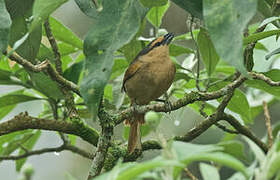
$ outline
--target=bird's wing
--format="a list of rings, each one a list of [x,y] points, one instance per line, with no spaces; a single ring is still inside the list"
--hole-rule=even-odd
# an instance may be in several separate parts
[[[125,84],[127,80],[134,76],[136,72],[140,70],[142,67],[143,69],[143,67],[145,63],[139,59],[136,61],[135,61],[129,65],[129,67],[126,71],[123,79],[122,90],[122,91],[126,91],[125,88]]]

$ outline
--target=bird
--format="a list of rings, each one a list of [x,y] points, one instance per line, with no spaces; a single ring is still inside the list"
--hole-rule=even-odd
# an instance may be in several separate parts
[[[124,91],[128,96],[130,98],[131,106],[135,107],[138,105],[146,105],[153,101],[157,100],[162,95],[167,92],[173,81],[176,73],[176,68],[169,55],[169,45],[174,37],[174,33],[168,33],[157,38],[152,41],[144,48],[140,51],[134,59],[129,65],[124,75],[122,86],[122,91]],[[144,117],[146,113],[138,113],[134,111],[131,117],[125,121],[125,125],[126,124],[130,125],[130,129],[128,141],[128,151],[130,154],[134,152],[141,152],[141,134],[140,129],[141,125],[145,123]]]

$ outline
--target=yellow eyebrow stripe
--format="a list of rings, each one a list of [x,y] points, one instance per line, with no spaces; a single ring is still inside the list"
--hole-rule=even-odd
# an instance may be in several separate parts
[[[150,47],[152,47],[158,42],[160,42],[164,40],[164,36],[161,36],[159,37],[152,43]]]

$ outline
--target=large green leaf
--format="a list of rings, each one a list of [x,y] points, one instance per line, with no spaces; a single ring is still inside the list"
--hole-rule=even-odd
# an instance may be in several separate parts
[[[47,0],[49,1],[43,0],[37,0],[34,2],[33,9],[33,20],[30,28],[30,32],[34,30],[37,27],[41,26],[41,23],[45,21],[48,16],[59,7],[63,4],[69,0]]]
[[[89,107],[90,111],[95,115],[98,108],[100,99],[102,96],[104,88],[111,74],[113,63],[113,53],[131,40],[137,32],[146,13],[146,9],[137,1],[123,0],[117,0],[113,1],[103,1],[103,10],[93,27],[86,36],[84,44],[84,53],[86,57],[84,78],[81,84],[81,92],[85,101]]]
[[[161,158],[156,158],[150,161],[139,163],[129,163],[119,164],[115,166],[112,170],[97,177],[90,180],[105,180],[109,179],[122,180],[127,180],[136,179],[137,177],[138,176],[147,171],[161,167],[171,166],[174,167],[183,167],[183,164],[179,163],[178,161],[172,160],[168,160]]]
[[[97,18],[98,14],[98,10],[96,8],[94,3],[93,2],[95,1],[89,0],[75,0],[76,3],[79,7],[83,13],[92,18]]]
[[[37,130],[31,138],[27,141],[23,143],[22,144],[23,147],[31,151],[34,146],[38,140],[41,134],[41,130]],[[24,164],[26,162],[27,158],[23,158],[21,159],[16,161],[16,171],[19,172],[21,168]],[[18,155],[21,155],[25,153],[26,152],[22,149],[20,149],[18,153]]]
[[[7,136],[4,136],[6,137],[2,139],[1,137],[0,141],[4,142],[2,146],[4,145],[4,143],[7,143],[7,145],[3,147],[2,147],[0,154],[1,156],[5,156],[9,155],[14,152],[14,151],[20,147],[20,145],[24,143],[30,139],[34,134],[30,131],[25,131],[27,132],[23,132],[16,134],[17,135],[11,137]],[[9,139],[9,141],[6,140]]]
[[[151,8],[154,7],[163,6],[167,4],[168,2],[168,0],[151,0],[153,1],[149,0],[140,0],[140,2],[141,2],[143,6]]]
[[[15,94],[11,94],[7,95],[0,97],[0,107],[2,107],[16,104],[29,101],[41,99],[39,98],[25,95]]]
[[[58,84],[55,82],[48,76],[41,72],[37,73],[31,72],[29,73],[33,84],[36,90],[37,90],[49,97],[56,99],[63,99],[64,97],[64,96],[60,89]]]
[[[76,84],[77,84],[80,76],[81,72],[82,71],[84,62],[82,61],[79,62],[72,65],[68,68],[67,68],[63,74],[64,77],[69,80]]]
[[[20,0],[13,1],[11,0],[7,0],[7,8],[11,16],[12,20],[12,24],[10,32],[10,38],[9,43],[19,55],[28,60],[34,62],[34,60],[38,52],[40,46],[42,30],[41,26],[35,28],[33,32],[29,33],[28,30],[29,25],[30,27],[30,20],[32,16],[32,10],[33,0],[20,1]]]
[[[15,91],[7,94],[0,97],[0,108],[7,106],[14,105],[19,103],[35,100],[41,99],[36,97],[25,95],[23,94],[23,90],[18,90],[20,91]]]
[[[263,39],[274,35],[278,35],[280,34],[280,30],[271,30],[269,31],[262,32],[256,33],[255,33],[243,39],[243,45],[247,45],[247,44]]]
[[[154,7],[150,9],[146,16],[150,23],[154,25],[156,27],[160,27],[160,26],[162,22],[162,18],[169,7],[169,1],[166,5],[158,7]]]
[[[200,18],[198,19],[203,19],[202,10],[202,0],[171,0],[180,7],[188,12],[195,17]]]
[[[209,178],[210,176],[212,180],[220,180],[219,172],[218,172],[217,168],[208,164],[204,163],[200,163],[199,165],[201,174],[204,180],[210,179]]]
[[[206,66],[206,70],[209,76],[214,72],[217,64],[219,60],[219,57],[211,40],[206,30],[202,28],[200,28],[200,32],[199,32],[197,41],[204,65]]]
[[[216,50],[220,57],[222,59],[232,65],[244,74],[247,74],[243,62],[242,43],[243,31],[250,19],[255,15],[257,6],[257,0],[233,0],[235,1],[227,0],[203,0],[203,12],[204,18],[208,31]]]
[[[1,56],[3,51],[6,50],[8,43],[9,37],[9,33],[11,25],[11,19],[9,14],[6,8],[5,3],[3,0],[1,1],[0,2],[0,56]]]
[[[241,172],[245,177],[248,177],[245,166],[238,160],[232,156],[221,152],[213,152],[211,153],[203,153],[197,154],[190,156],[183,160],[184,163],[188,165],[189,164],[192,162],[197,161],[208,161],[218,163],[222,165],[224,165]]]
[[[265,81],[259,80],[247,80],[245,83],[247,86],[259,89],[271,94],[277,97],[280,97],[280,87],[276,86],[273,87],[264,82]],[[280,81],[280,70],[276,69],[273,69],[268,72],[264,73],[262,73],[266,76],[270,78],[274,81]]]
[[[3,107],[0,107],[0,121],[7,115],[15,108],[16,104],[7,106]]]

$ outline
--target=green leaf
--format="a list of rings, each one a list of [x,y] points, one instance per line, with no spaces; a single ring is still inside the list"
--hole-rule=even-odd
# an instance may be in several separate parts
[[[217,168],[208,164],[204,163],[200,163],[199,165],[201,174],[204,180],[210,179],[208,178],[211,177],[211,180],[220,180],[219,172],[218,172]]]
[[[246,45],[253,42],[261,40],[274,35],[278,35],[280,34],[280,30],[271,30],[269,31],[261,32],[253,34],[243,39],[243,45]]]
[[[24,95],[22,94],[18,94],[23,91],[16,91],[11,93],[10,93],[6,95],[0,97],[0,106],[1,108],[7,106],[16,104],[29,101],[36,100],[37,100],[41,99],[36,97]]]
[[[212,152],[221,150],[224,148],[214,145],[202,145],[187,143],[178,141],[174,141],[172,145],[173,149],[176,151],[178,159],[181,160],[183,160],[194,155],[202,153]]]
[[[141,6],[138,1],[120,0],[113,1],[103,1],[103,10],[93,27],[86,36],[84,44],[84,53],[86,57],[85,64],[85,71],[83,80],[81,84],[81,92],[84,99],[89,108],[90,112],[95,116],[99,105],[99,102],[102,96],[104,88],[110,77],[113,65],[113,53],[131,40],[137,32],[146,13],[146,9]]]
[[[247,74],[246,69],[243,63],[242,43],[243,31],[250,19],[255,15],[257,6],[257,1],[253,0],[246,0],[248,1],[240,0],[231,1],[227,0],[203,0],[203,10],[204,18],[208,31],[216,50],[219,55],[221,59],[227,62],[236,68],[244,74]]]
[[[31,138],[27,141],[21,144],[23,147],[31,151],[34,146],[38,140],[41,134],[41,131],[39,130],[37,130]],[[16,163],[16,171],[19,172],[21,168],[24,164],[26,162],[27,158],[22,158],[24,159],[17,160]],[[22,149],[20,149],[18,155],[21,155],[25,153],[26,152]]]
[[[158,159],[137,164],[136,164],[127,168],[123,171],[121,171],[116,179],[117,180],[130,180],[147,171],[153,169],[161,167],[170,166],[178,166],[182,167],[184,166],[180,163],[176,161],[173,160]]]
[[[34,134],[32,132],[28,131],[24,132],[26,133],[21,132],[20,134],[17,134],[11,138],[14,138],[12,139],[11,140],[9,136],[4,137],[6,138],[2,140],[5,142],[3,143],[7,143],[7,146],[3,147],[1,152],[0,153],[1,156],[5,156],[9,155],[14,152],[14,151],[20,147],[20,145],[24,143],[30,139]],[[9,139],[9,141],[4,141],[8,139]]]
[[[3,107],[0,107],[0,121],[7,115],[15,108],[16,104],[7,106]]]
[[[122,47],[123,53],[127,61],[128,62],[132,62],[139,52],[143,49],[142,44],[138,39],[137,41],[137,37],[134,37],[130,42]]]
[[[204,64],[206,68],[206,70],[209,76],[214,72],[217,64],[219,60],[219,57],[211,40],[206,30],[202,28],[200,28],[200,32],[199,32],[197,41],[200,53],[201,53],[202,59]]]
[[[247,80],[245,83],[247,86],[258,89],[262,90],[273,95],[277,97],[280,97],[280,87],[273,87],[264,82],[265,81],[259,80]],[[268,77],[274,81],[280,81],[280,70],[278,69],[273,69],[265,73],[263,73],[263,74]]]
[[[79,62],[72,65],[64,71],[63,76],[64,77],[69,80],[76,84],[78,83],[79,78],[82,71],[84,62],[82,61]]]
[[[250,150],[254,153],[256,160],[258,160],[259,163],[262,163],[264,160],[266,156],[263,151],[264,150],[260,149],[260,147],[253,142],[253,141],[246,137],[243,137],[248,144],[250,148]]]
[[[12,24],[10,32],[10,39],[9,44],[19,55],[28,60],[32,62],[36,62],[34,61],[39,49],[41,40],[42,30],[41,26],[35,28],[33,32],[29,33],[28,30],[29,25],[30,27],[30,20],[32,15],[31,13],[33,2],[33,0],[19,1],[14,1],[8,0],[7,4],[7,8],[11,16],[12,20]]]
[[[34,86],[36,90],[37,90],[44,94],[48,97],[51,97],[55,99],[63,99],[64,97],[64,96],[59,87],[57,83],[53,81],[50,77],[46,75],[42,72],[37,73],[31,72],[29,73]]]
[[[255,49],[262,50],[266,52],[268,52],[268,50],[262,43],[258,42],[257,42],[255,46]]]
[[[1,1],[0,2],[0,58],[1,56],[3,51],[5,51],[8,45],[9,35],[11,24],[12,22],[9,14],[6,8],[5,3],[3,0]]]
[[[54,62],[54,55],[52,50],[51,50],[43,44],[41,42],[40,47],[36,58],[41,61],[43,61],[47,59],[51,61],[52,62]]]
[[[166,5],[168,2],[168,0],[152,0],[154,1],[148,0],[141,0],[139,1],[143,4],[142,5],[149,8],[162,6]]]
[[[63,42],[59,42],[58,44],[57,42],[58,49],[61,55],[61,56],[65,56],[76,52],[80,50],[80,49],[69,44]]]
[[[271,179],[278,174],[279,174],[280,164],[280,153],[274,152],[274,156],[272,162],[268,165],[270,165],[268,169],[267,175],[267,179]]]
[[[276,16],[267,18],[264,20],[263,21],[259,26],[260,27],[261,27],[268,24],[280,19],[279,17],[274,17]]]
[[[275,55],[280,53],[280,48],[278,48],[274,50],[265,56],[265,59],[268,60],[269,60],[271,56]]]
[[[210,161],[221,164],[236,170],[242,172],[245,177],[248,177],[245,166],[238,160],[232,156],[221,152],[214,152],[210,153],[205,153],[195,154],[191,156],[188,156],[183,162],[187,165],[191,163],[191,162],[200,161]]]
[[[194,0],[196,1],[192,0],[172,0],[174,3],[180,7],[188,12],[195,17],[200,18],[198,19],[203,19],[202,6],[202,0]]]
[[[50,26],[52,30],[52,32],[56,40],[58,40],[71,45],[74,47],[81,49],[83,49],[83,42],[68,28],[54,18],[52,17],[50,17],[49,20]]]
[[[241,160],[245,160],[246,158],[246,157],[244,153],[244,145],[239,141],[235,140],[232,140],[228,141],[223,141],[219,143],[218,144],[218,145],[223,147],[225,149],[222,151],[233,156]]]
[[[195,52],[191,49],[177,45],[173,44],[170,44],[169,46],[170,56],[176,56],[174,57],[184,54],[188,54],[193,53]]]
[[[160,26],[162,22],[162,18],[169,7],[169,1],[166,5],[158,7],[154,7],[150,9],[146,16],[150,23],[154,25],[156,27],[160,27]]]
[[[111,80],[116,78],[121,75],[128,66],[128,62],[124,59],[116,59],[115,58],[114,63],[112,70],[111,78],[110,78]]]
[[[34,2],[33,9],[33,20],[31,24],[30,31],[31,32],[37,27],[41,26],[42,22],[44,22],[50,14],[63,4],[69,0],[47,0],[49,1],[41,0],[37,0]]]
[[[99,12],[96,8],[94,3],[93,2],[95,1],[89,0],[75,0],[76,3],[79,7],[82,12],[88,16],[92,18],[97,18]]]
[[[245,124],[252,123],[251,112],[251,110],[247,99],[246,96],[241,90],[237,89],[236,89],[233,96],[228,104],[227,108],[241,116]],[[212,91],[220,89],[226,86],[227,84],[226,82],[222,81],[217,83],[216,84],[208,89],[211,91]],[[217,100],[220,102],[223,100],[221,98]]]

